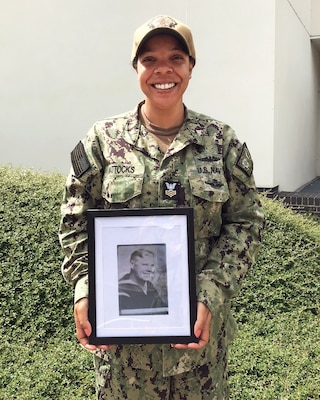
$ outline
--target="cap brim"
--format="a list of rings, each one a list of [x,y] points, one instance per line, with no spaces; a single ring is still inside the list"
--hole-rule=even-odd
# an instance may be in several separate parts
[[[161,28],[156,28],[151,31],[144,36],[139,45],[137,48],[135,56],[133,60],[137,59],[141,50],[146,42],[151,38],[157,35],[164,34],[170,35],[174,37],[183,45],[183,49],[186,53],[186,54],[190,55],[189,52],[188,46],[185,40],[182,35],[177,32],[173,29],[168,28],[164,27],[159,27]]]

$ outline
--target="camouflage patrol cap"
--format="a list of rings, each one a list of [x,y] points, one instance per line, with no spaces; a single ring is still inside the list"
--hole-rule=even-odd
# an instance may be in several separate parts
[[[191,31],[188,26],[184,24],[176,19],[169,16],[164,15],[160,15],[153,18],[148,21],[141,26],[135,31],[132,51],[131,58],[131,62],[134,64],[144,43],[149,39],[154,36],[160,34],[168,34],[173,36],[177,38],[183,45],[185,49],[189,55],[193,59],[195,64],[196,57],[194,44]]]

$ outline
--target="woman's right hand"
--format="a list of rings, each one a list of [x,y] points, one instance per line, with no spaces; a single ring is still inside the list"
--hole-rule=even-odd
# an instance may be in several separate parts
[[[87,298],[82,298],[75,304],[74,309],[74,316],[76,328],[76,335],[80,343],[86,350],[93,351],[100,349],[101,350],[109,350],[113,345],[94,345],[89,343],[89,337],[92,332],[92,328],[91,324],[88,319],[88,315],[89,303]]]

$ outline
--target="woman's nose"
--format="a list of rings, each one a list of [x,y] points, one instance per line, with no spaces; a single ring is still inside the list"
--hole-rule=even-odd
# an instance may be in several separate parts
[[[155,67],[154,71],[156,74],[160,74],[171,73],[173,70],[172,65],[171,67],[170,63],[163,61],[165,62],[159,62],[157,66]]]

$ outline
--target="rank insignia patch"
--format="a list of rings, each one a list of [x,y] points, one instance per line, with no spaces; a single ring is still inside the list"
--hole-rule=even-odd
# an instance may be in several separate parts
[[[90,169],[90,164],[87,156],[85,151],[83,143],[80,141],[76,147],[74,149],[71,154],[71,159],[75,177],[80,178],[84,173]]]
[[[165,187],[164,192],[164,194],[166,197],[173,198],[177,196],[177,189],[176,191],[177,182],[164,182]]]
[[[253,162],[249,151],[247,147],[246,143],[244,143],[239,157],[237,161],[236,166],[240,169],[250,178],[253,172]]]
[[[163,199],[166,200],[175,200],[179,205],[184,203],[184,190],[181,186],[180,182],[168,181],[164,181],[163,186]]]

